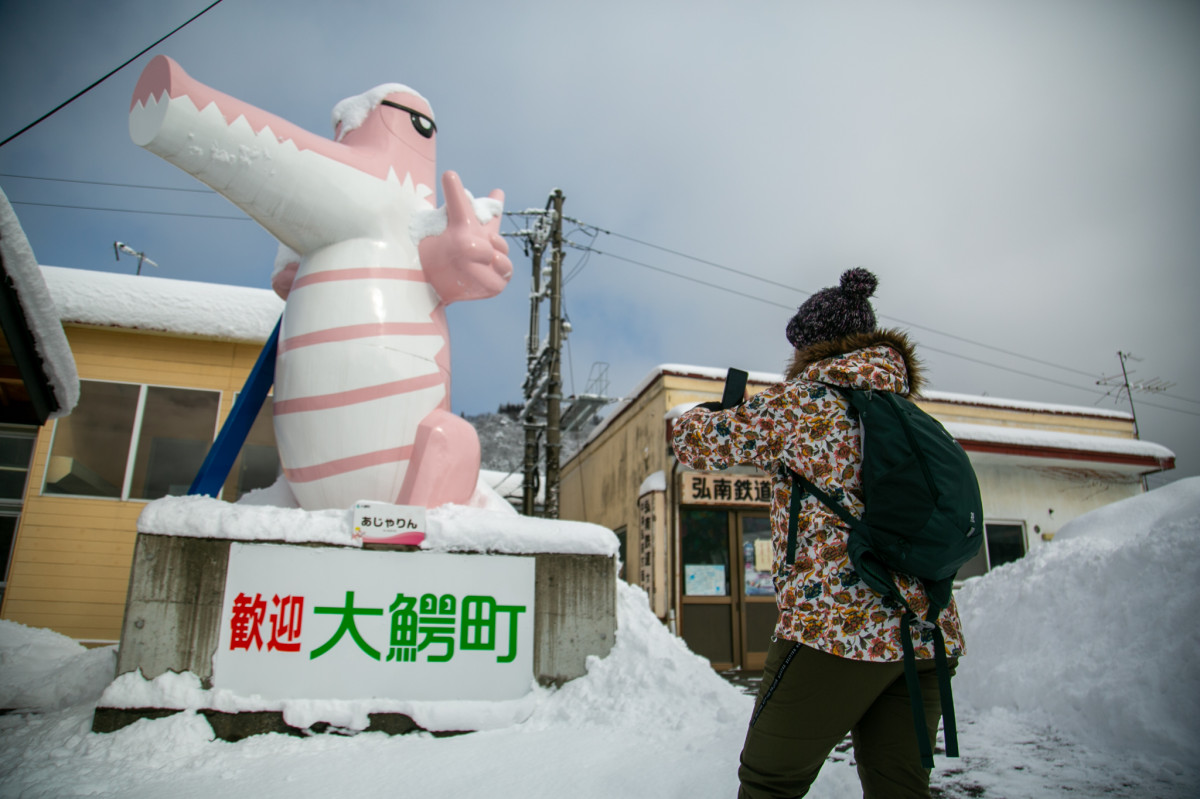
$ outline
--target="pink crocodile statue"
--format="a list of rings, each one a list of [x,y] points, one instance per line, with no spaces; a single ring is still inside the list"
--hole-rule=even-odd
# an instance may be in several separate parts
[[[286,300],[278,347],[274,393],[274,425],[284,475],[303,509],[348,508],[361,499],[429,507],[470,501],[478,479],[480,448],[473,426],[450,411],[450,351],[445,306],[453,301],[493,297],[506,286],[513,268],[499,230],[503,192],[475,201],[452,171],[443,174],[444,208],[433,208],[436,128],[429,102],[407,86],[389,83],[338,104],[333,111],[336,140],[326,139],[196,81],[166,56],[155,57],[143,71],[130,102],[130,131],[134,142],[196,177],[238,206],[299,257],[272,278],[276,289]]]

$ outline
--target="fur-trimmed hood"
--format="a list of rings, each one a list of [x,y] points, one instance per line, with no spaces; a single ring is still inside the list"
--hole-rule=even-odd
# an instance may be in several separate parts
[[[923,367],[907,334],[899,329],[882,329],[863,333],[856,333],[837,339],[821,342],[796,350],[785,374],[785,379],[789,381],[797,379],[824,380],[822,376],[829,368],[836,367],[835,360],[860,350],[883,346],[895,351],[905,369],[906,390],[898,392],[906,396],[919,394],[924,384]],[[855,358],[841,358],[851,370]]]

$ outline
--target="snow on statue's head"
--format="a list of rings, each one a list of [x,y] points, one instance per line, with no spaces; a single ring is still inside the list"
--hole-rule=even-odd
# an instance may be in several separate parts
[[[475,201],[452,171],[443,175],[444,208],[433,208],[437,128],[429,102],[403,84],[385,84],[336,105],[333,116],[336,140],[323,138],[198,82],[169,59],[159,55],[144,70],[131,102],[130,131],[135,142],[182,168],[234,202],[282,243],[273,285],[286,300],[277,354],[274,405],[276,439],[285,478],[303,509],[345,508],[362,499],[432,507],[447,502],[466,503],[474,493],[479,467],[479,442],[471,425],[450,412],[450,356],[444,307],[453,301],[491,297],[504,288],[513,271],[499,228],[503,192]]]
[[[436,125],[430,103],[416,91],[402,84],[388,83],[376,87],[362,94],[344,99],[336,104],[332,112],[332,122],[336,140],[353,147],[378,148],[390,141],[406,146],[413,155],[408,167],[415,185],[432,188],[435,175]]]

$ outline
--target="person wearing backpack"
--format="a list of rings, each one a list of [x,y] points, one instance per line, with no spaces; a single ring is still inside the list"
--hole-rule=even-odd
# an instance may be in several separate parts
[[[771,514],[775,586],[779,615],[741,757],[739,798],[804,797],[832,749],[850,733],[864,798],[930,797],[928,759],[919,753],[930,751],[942,713],[934,641],[944,641],[945,669],[950,673],[965,650],[959,616],[945,580],[944,610],[932,605],[919,578],[893,570],[894,591],[883,594],[868,585],[850,560],[850,525],[809,490],[793,493],[802,478],[857,520],[864,512],[860,422],[841,388],[889,392],[904,398],[919,392],[922,372],[912,343],[901,330],[878,329],[870,299],[878,279],[865,268],[846,270],[837,286],[819,291],[806,301],[787,325],[787,338],[795,349],[785,380],[728,409],[716,402],[700,404],[675,420],[672,445],[680,463],[695,470],[721,470],[737,464],[753,464],[773,476]],[[905,627],[911,623],[912,681],[919,684],[920,705],[912,703],[904,666]],[[930,746],[919,746],[916,725],[923,722]],[[789,520],[795,521],[789,554]]]

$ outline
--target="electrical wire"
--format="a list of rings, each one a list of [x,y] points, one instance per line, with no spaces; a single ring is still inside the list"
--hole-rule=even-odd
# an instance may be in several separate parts
[[[237,221],[253,221],[249,217],[245,217],[177,212],[114,208],[37,202],[11,200],[10,204],[16,205],[61,208],[83,210],[116,212],[189,217]]]
[[[0,177],[4,177],[31,180],[57,182],[141,189],[209,194],[216,196],[216,192],[210,189],[186,188],[110,182],[75,179],[43,177],[5,173],[0,173]]]
[[[576,219],[564,217],[590,238],[589,244],[579,244],[564,236],[564,244],[582,252],[582,258],[563,279],[563,287],[581,273],[593,254],[609,257],[684,280],[777,307],[790,310],[793,306],[732,289],[644,262],[595,248],[594,244],[600,233],[606,234],[763,283],[812,296],[812,292],[650,242],[586,223]],[[881,313],[882,318],[889,319],[904,325],[1067,372],[1095,379],[1092,373],[1017,352]],[[63,204],[12,201],[12,204],[87,210],[177,216],[238,221],[252,221],[246,217],[159,211],[149,211]],[[922,343],[924,349],[1024,376],[1100,395],[1100,402],[1112,393],[1105,393],[972,357]],[[181,192],[216,194],[210,190],[46,177],[0,173],[4,177],[23,179]],[[516,216],[543,215],[543,211],[531,212],[504,212],[515,229],[513,235],[519,235],[521,228],[515,220]],[[1143,401],[1138,404],[1194,415],[1199,414]],[[1197,405],[1200,401],[1172,394],[1162,393],[1167,398]]]
[[[742,270],[727,266],[629,236],[600,228],[601,232],[639,244],[765,283],[811,296],[813,292],[793,286],[764,278]],[[880,314],[883,318],[887,318],[906,326],[924,330],[1008,355],[1031,361],[1055,368],[1089,377],[1095,377],[1092,373],[1023,354],[909,321],[892,316]]]
[[[779,303],[769,299],[735,290],[659,267],[640,261],[589,247],[595,254],[623,261],[674,277],[756,301],[790,310],[792,306]],[[1102,399],[1106,395],[1098,390],[1002,365],[921,343],[922,349],[960,359],[1027,377],[1094,394],[1100,394]],[[1060,367],[1055,364],[986,345],[980,345],[1019,357],[1025,357],[1040,363],[1094,378],[1093,374],[1072,368]],[[1196,416],[1200,414],[1185,410],[1142,401],[1137,404]],[[911,325],[916,327],[963,340],[969,343],[975,342],[918,325]],[[584,246],[568,241],[567,245],[584,250]]]
[[[20,136],[91,90],[165,40],[219,4],[223,0],[215,0],[211,4],[177,27],[142,50],[108,73],[48,112],[0,142],[1,147]]]

